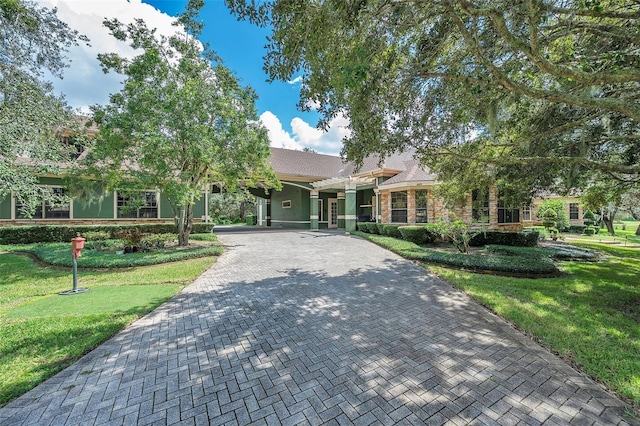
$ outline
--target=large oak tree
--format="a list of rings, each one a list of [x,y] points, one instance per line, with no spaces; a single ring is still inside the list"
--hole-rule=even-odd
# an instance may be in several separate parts
[[[98,177],[107,189],[131,192],[157,189],[161,191],[172,207],[181,245],[187,245],[193,221],[192,208],[209,183],[220,182],[233,189],[239,181],[247,185],[256,184],[262,179],[267,185],[278,186],[277,178],[266,159],[270,154],[267,131],[259,122],[254,103],[256,96],[252,90],[241,86],[232,72],[223,65],[221,59],[196,39],[203,27],[196,17],[204,2],[196,0],[190,2],[175,24],[186,30],[169,37],[158,35],[140,19],[126,26],[116,20],[104,21],[113,36],[130,44],[139,53],[131,60],[114,53],[98,55],[105,71],[114,70],[124,75],[123,89],[118,93],[112,94],[108,105],[92,107],[99,131],[80,172],[85,176]]]
[[[640,181],[640,4],[631,0],[323,0],[272,0],[268,1],[226,0],[227,5],[238,15],[273,28],[264,65],[272,79],[288,80],[299,72],[303,77],[300,106],[320,105],[321,127],[340,111],[350,117],[352,135],[346,139],[342,153],[355,162],[372,153],[388,154],[399,149],[415,148],[420,159],[444,180],[443,191],[454,198],[478,186],[495,183],[513,203],[524,201],[541,188],[562,192],[600,178],[635,188]]]
[[[52,203],[59,201],[53,192],[39,185],[38,176],[48,172],[58,173],[63,162],[70,160],[70,155],[76,148],[63,144],[57,133],[62,129],[74,128],[78,139],[82,130],[74,119],[70,109],[61,98],[54,95],[51,84],[43,80],[46,69],[60,78],[64,69],[69,63],[65,55],[69,47],[87,39],[70,28],[56,16],[56,10],[48,9],[26,0],[0,0],[0,196],[13,194],[27,216],[33,214],[35,208],[43,202]]]

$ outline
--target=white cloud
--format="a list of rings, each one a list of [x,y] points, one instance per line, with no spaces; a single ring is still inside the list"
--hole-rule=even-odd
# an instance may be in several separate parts
[[[288,84],[293,85],[302,83],[303,78],[301,77],[303,76],[298,76],[291,80],[287,81]]]
[[[97,59],[97,53],[117,52],[122,56],[133,57],[134,51],[124,43],[116,40],[102,24],[104,19],[116,18],[125,24],[132,22],[137,18],[143,18],[150,28],[157,28],[159,34],[172,35],[179,29],[171,25],[175,18],[159,11],[152,6],[137,0],[39,0],[39,5],[50,8],[56,7],[58,18],[90,39],[90,46],[82,45],[71,48],[67,56],[71,62],[70,67],[65,69],[63,81],[48,75],[49,80],[53,82],[56,92],[63,93],[71,106],[87,110],[89,105],[108,103],[108,94],[120,92],[123,77],[115,73],[104,74]]]
[[[344,115],[340,114],[330,122],[329,129],[325,132],[310,125],[299,117],[293,118],[291,122],[292,131],[290,133],[284,129],[278,117],[269,111],[267,111],[260,116],[261,121],[268,130],[271,146],[283,148],[300,150],[306,147],[310,148],[319,153],[335,155],[338,155],[342,147],[342,139],[350,134],[347,128],[349,121]]]
[[[299,150],[305,148],[297,142],[295,140],[283,127],[282,124],[276,115],[269,111],[267,111],[260,115],[260,119],[265,127],[267,128],[270,141],[270,146],[274,147]]]

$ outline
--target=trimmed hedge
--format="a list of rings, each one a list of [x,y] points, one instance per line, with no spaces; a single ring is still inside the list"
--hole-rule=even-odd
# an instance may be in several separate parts
[[[558,269],[550,258],[543,255],[537,256],[532,256],[472,254],[464,254],[440,251],[418,246],[414,243],[389,237],[362,234],[361,236],[377,244],[394,252],[407,259],[458,267],[478,271],[492,271],[508,273],[538,275],[554,275],[558,273]]]
[[[385,224],[387,225],[383,225],[383,231],[382,235],[383,235],[396,238],[403,238],[399,229],[400,225],[395,225]]]
[[[557,244],[551,244],[541,247],[523,247],[507,246],[489,245],[485,247],[485,250],[490,253],[507,256],[517,256],[533,258],[538,257],[548,257],[559,260],[586,260],[591,261],[598,260],[599,256],[592,250],[565,245]]]
[[[379,234],[377,223],[373,222],[368,222],[367,224],[366,222],[366,227],[369,233],[375,234]]]
[[[149,234],[176,233],[176,226],[172,223],[155,223],[153,224],[92,225],[44,225],[28,226],[0,227],[0,244],[26,244],[42,242],[68,242],[78,234],[83,235],[89,232],[107,232],[110,238],[114,238],[114,233],[127,229],[137,229],[140,233]],[[200,233],[211,232],[212,225],[203,223],[193,223],[192,233]]]
[[[380,235],[384,235],[384,228],[385,224],[381,223],[376,223],[377,232],[376,233]]]
[[[400,226],[399,230],[403,239],[412,242],[416,244],[423,244],[427,242],[427,230],[425,226],[413,226],[409,225],[407,226]]]
[[[491,244],[496,245],[516,246],[525,247],[534,247],[537,245],[539,238],[539,233],[536,229],[532,231],[522,232],[508,232],[492,231],[480,232],[472,237],[469,243],[470,246],[477,247]]]
[[[356,222],[356,227],[357,231],[364,232],[368,232],[367,223],[369,222]]]

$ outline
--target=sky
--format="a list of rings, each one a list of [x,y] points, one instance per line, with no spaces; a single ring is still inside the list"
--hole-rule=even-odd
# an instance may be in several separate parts
[[[260,28],[244,21],[240,21],[228,11],[223,0],[205,0],[205,6],[200,15],[205,24],[201,41],[208,42],[210,46],[223,60],[224,64],[234,72],[242,84],[251,86],[259,96],[256,106],[262,122],[268,130],[271,146],[292,149],[310,148],[319,153],[338,155],[342,145],[341,139],[348,133],[345,127],[349,122],[342,116],[335,117],[326,133],[315,128],[319,115],[315,112],[302,112],[297,109],[300,87],[300,76],[292,76],[291,81],[267,83],[268,77],[262,69],[269,28]],[[113,73],[104,75],[97,59],[97,53],[115,52],[130,57],[136,53],[125,44],[114,39],[101,22],[106,18],[116,18],[125,23],[141,17],[147,24],[163,34],[172,34],[178,29],[170,24],[175,20],[174,16],[183,10],[186,0],[35,0],[41,6],[57,9],[57,16],[72,28],[87,36],[90,40],[90,46],[83,45],[71,48],[67,55],[70,61],[62,80],[50,75],[46,78],[53,83],[55,92],[63,95],[71,106],[87,112],[90,105],[108,103],[109,94],[120,92],[122,76]]]

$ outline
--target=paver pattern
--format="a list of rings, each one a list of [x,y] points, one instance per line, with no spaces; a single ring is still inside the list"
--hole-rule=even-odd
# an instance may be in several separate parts
[[[479,425],[544,424],[635,424],[636,420],[629,416],[622,401],[426,270],[368,242],[336,232],[278,232],[221,234],[220,238],[229,248],[214,266],[171,301],[135,323],[61,373],[1,409],[0,424],[112,425],[321,424],[475,424]]]

